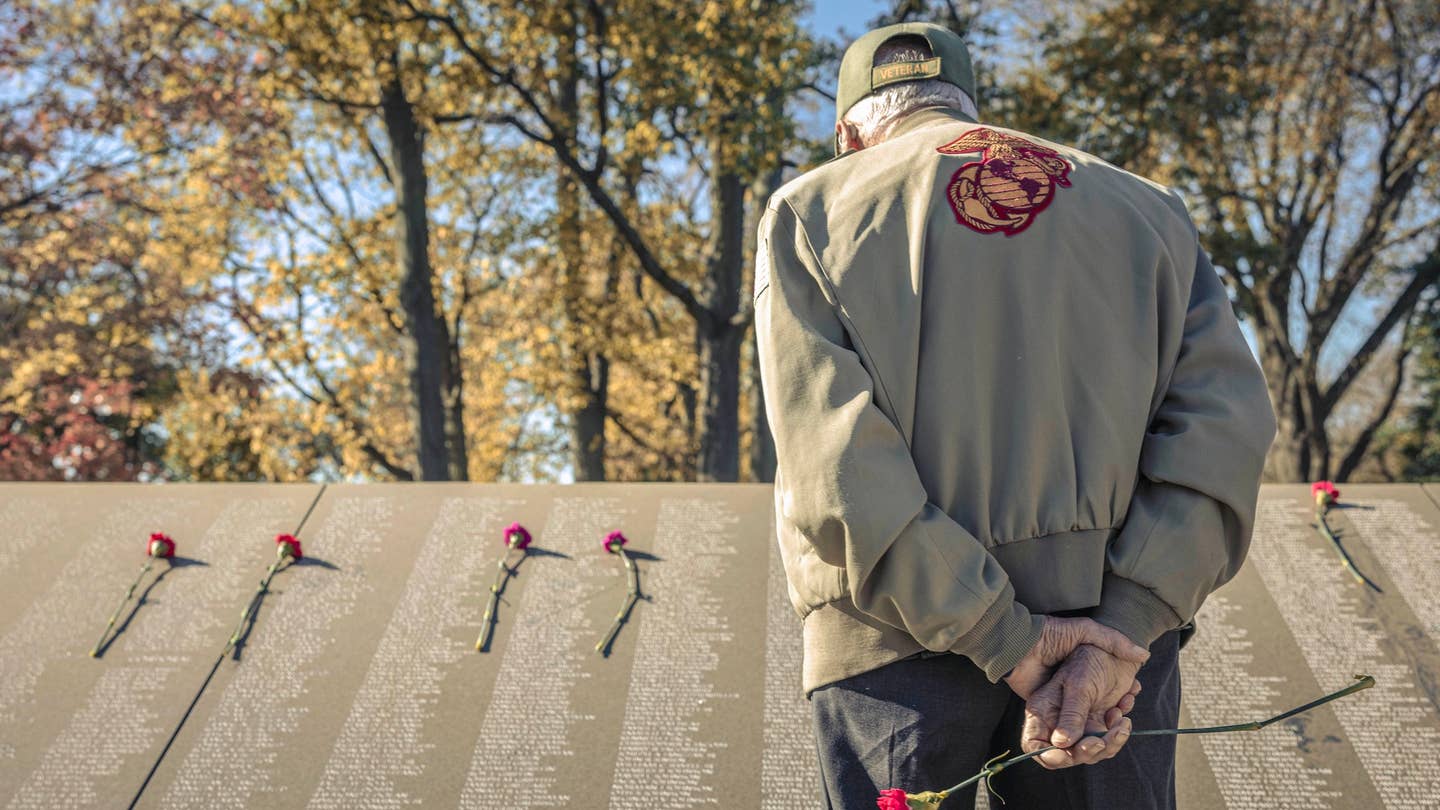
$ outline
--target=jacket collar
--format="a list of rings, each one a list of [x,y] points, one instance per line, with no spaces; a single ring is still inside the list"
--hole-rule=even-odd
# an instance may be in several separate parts
[[[978,123],[975,119],[952,107],[938,105],[919,108],[907,114],[892,126],[886,136],[886,141],[891,140],[922,128],[943,123],[963,122]]]

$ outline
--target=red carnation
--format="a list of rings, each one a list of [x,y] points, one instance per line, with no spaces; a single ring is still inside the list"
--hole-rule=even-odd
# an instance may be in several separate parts
[[[516,522],[505,528],[503,536],[508,547],[522,550],[526,549],[530,544],[532,539],[530,534],[520,523]]]
[[[164,559],[172,558],[175,550],[175,543],[170,537],[162,533],[157,532],[151,534],[147,548],[147,553],[152,557]]]
[[[1323,480],[1312,483],[1312,493],[1317,505],[1323,507],[1338,501],[1340,492],[1332,482],[1327,480]]]
[[[620,531],[616,530],[606,535],[604,542],[604,548],[606,552],[614,552],[614,546],[624,546],[628,541]]]
[[[282,557],[289,556],[297,560],[302,558],[301,542],[291,534],[281,534],[276,536],[277,550],[277,555]]]
[[[904,790],[892,788],[883,790],[877,800],[877,807],[881,810],[909,810],[909,805],[906,799],[906,794]]]

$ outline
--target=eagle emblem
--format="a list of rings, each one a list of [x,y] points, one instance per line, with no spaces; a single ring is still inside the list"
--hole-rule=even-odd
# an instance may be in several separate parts
[[[980,127],[936,149],[939,153],[950,155],[979,153],[979,159],[964,164],[953,175],[947,188],[947,197],[958,222],[982,234],[1001,232],[1009,236],[1024,231],[1051,202],[1058,186],[1070,187],[1071,164],[1057,152],[1022,138]]]

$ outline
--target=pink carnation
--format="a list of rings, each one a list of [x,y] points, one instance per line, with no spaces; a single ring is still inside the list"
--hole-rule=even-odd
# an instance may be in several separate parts
[[[620,531],[616,530],[607,534],[604,543],[604,548],[606,552],[614,552],[614,546],[624,546],[628,541]]]
[[[877,807],[881,810],[909,810],[909,805],[906,799],[906,794],[904,790],[892,788],[882,791],[877,800]]]
[[[147,548],[147,552],[150,556],[158,558],[167,559],[173,557],[175,546],[174,541],[168,536],[162,533],[151,533]]]
[[[1337,502],[1339,498],[1340,492],[1332,482],[1327,480],[1323,480],[1312,483],[1312,495],[1316,501],[1317,505],[1326,505]]]
[[[298,560],[302,558],[301,543],[297,538],[289,534],[281,534],[276,536],[277,550],[282,556],[287,554]]]
[[[504,540],[509,547],[524,550],[530,545],[532,539],[530,534],[520,523],[516,522],[505,528],[503,535]]]

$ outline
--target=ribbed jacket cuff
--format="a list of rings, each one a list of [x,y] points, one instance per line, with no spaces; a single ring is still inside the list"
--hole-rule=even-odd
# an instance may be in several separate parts
[[[1091,619],[1120,631],[1133,641],[1148,649],[1149,644],[1165,632],[1185,624],[1171,607],[1147,588],[1129,579],[1108,572],[1104,575],[1101,602],[1091,613]]]
[[[1043,625],[1043,617],[1031,614],[1023,605],[1015,601],[1013,586],[1007,583],[1005,590],[975,625],[951,646],[951,651],[967,656],[984,671],[987,678],[993,683],[997,682],[1011,671],[1039,640]]]

